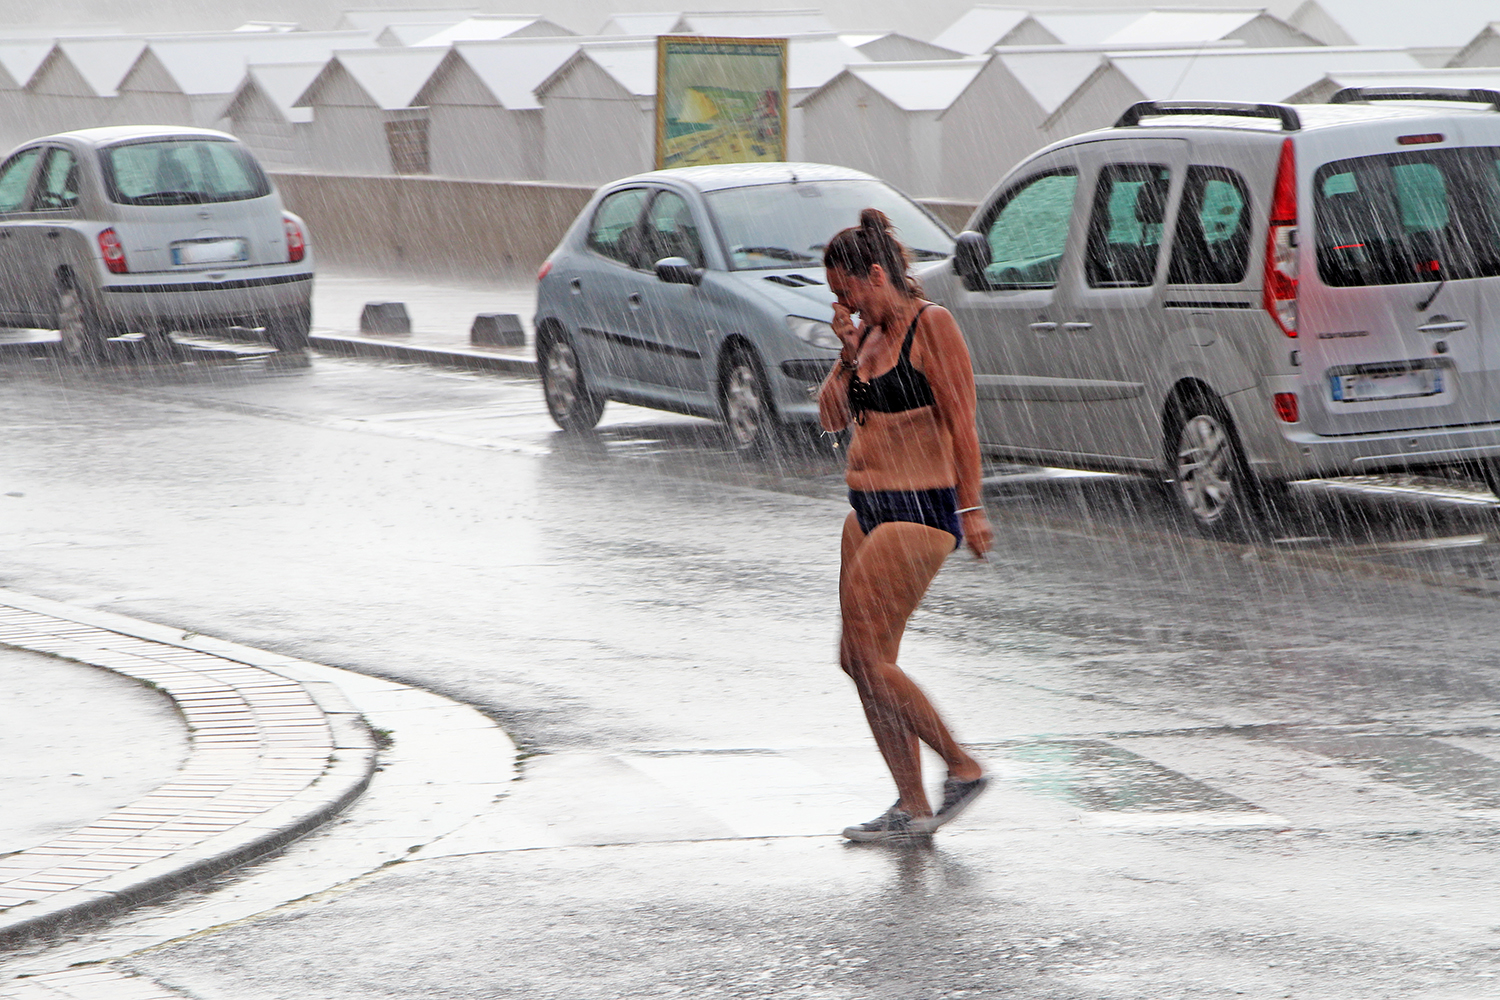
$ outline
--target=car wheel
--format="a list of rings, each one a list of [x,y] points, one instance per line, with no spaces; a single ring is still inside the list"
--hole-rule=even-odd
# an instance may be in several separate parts
[[[773,442],[776,431],[776,419],[771,405],[769,389],[759,363],[753,352],[746,347],[732,348],[724,363],[719,386],[721,412],[732,443],[738,451],[751,451],[766,448]]]
[[[593,393],[588,387],[577,355],[570,341],[564,335],[544,340],[539,364],[545,399],[550,415],[560,428],[570,431],[586,431],[596,426],[602,414],[606,401],[605,397]]]
[[[1500,460],[1487,460],[1481,460],[1479,470],[1483,480],[1488,487],[1496,496],[1500,498]]]
[[[309,345],[311,312],[307,307],[289,312],[274,314],[267,319],[265,333],[268,343],[279,351],[286,352],[294,352],[305,351]]]
[[[1236,536],[1253,532],[1259,527],[1261,493],[1251,475],[1236,434],[1225,410],[1216,399],[1200,395],[1181,400],[1174,406],[1167,437],[1169,464],[1173,474],[1172,492],[1178,505],[1200,531],[1213,536]]]
[[[97,360],[105,356],[108,333],[99,329],[87,300],[71,281],[65,281],[59,284],[56,294],[56,312],[60,338],[65,351],[72,358],[82,360]]]

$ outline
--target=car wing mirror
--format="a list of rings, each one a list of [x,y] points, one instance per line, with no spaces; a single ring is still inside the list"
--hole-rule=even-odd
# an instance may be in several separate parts
[[[665,283],[698,285],[702,279],[702,271],[685,258],[681,257],[669,257],[656,261],[655,270],[658,279]]]
[[[957,236],[952,266],[955,272],[971,287],[982,283],[986,268],[991,264],[991,253],[988,241],[984,235],[974,231],[964,231]]]

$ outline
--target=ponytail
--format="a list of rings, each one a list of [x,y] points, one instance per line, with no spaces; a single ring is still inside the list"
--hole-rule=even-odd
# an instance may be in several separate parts
[[[890,219],[878,209],[868,207],[861,212],[859,225],[838,232],[825,247],[823,262],[826,268],[836,268],[853,277],[867,278],[873,266],[879,265],[897,290],[909,298],[920,298],[923,293],[920,282],[909,273],[909,258],[906,248],[896,237]]]

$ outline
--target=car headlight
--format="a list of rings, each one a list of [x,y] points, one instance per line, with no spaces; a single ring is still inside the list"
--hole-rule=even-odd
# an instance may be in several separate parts
[[[786,316],[786,323],[791,333],[801,340],[813,346],[831,350],[841,350],[842,344],[829,323],[796,316]]]

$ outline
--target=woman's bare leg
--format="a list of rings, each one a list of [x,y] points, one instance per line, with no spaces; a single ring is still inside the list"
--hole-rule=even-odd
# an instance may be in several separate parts
[[[843,627],[840,651],[841,666],[853,678],[873,734],[897,786],[903,809],[916,818],[932,814],[922,783],[919,739],[941,755],[952,776],[969,781],[983,773],[977,762],[960,747],[923,691],[896,664],[904,626],[954,545],[951,534],[928,526],[905,522],[887,522],[865,536],[852,512],[845,524],[840,592]]]

